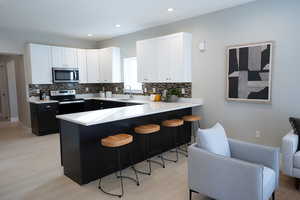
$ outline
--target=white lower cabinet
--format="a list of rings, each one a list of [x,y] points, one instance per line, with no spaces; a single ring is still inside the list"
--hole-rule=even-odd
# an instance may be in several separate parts
[[[27,52],[28,67],[29,83],[34,84],[52,84],[52,63],[51,50],[51,46],[42,45],[36,44],[28,44],[26,54]]]
[[[138,71],[138,80],[141,82],[191,82],[191,58],[192,38],[191,34],[187,33],[177,33],[174,34],[156,38],[140,41],[137,42],[137,49]]]

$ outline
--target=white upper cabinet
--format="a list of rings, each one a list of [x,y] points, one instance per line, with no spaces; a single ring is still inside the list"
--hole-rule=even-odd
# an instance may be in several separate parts
[[[77,56],[78,60],[77,60],[79,71],[79,82],[82,83],[88,83],[88,79],[87,64],[87,57],[86,50],[84,49],[77,49]]]
[[[138,77],[140,82],[191,82],[191,58],[192,38],[191,34],[187,33],[178,33],[174,34],[156,38],[150,39],[137,42]]]
[[[158,56],[158,52],[156,50],[157,41],[153,40],[146,40],[144,41],[138,41],[137,44],[137,54],[138,74],[138,81],[141,82],[157,82],[158,76],[157,64],[157,60],[156,57]]]
[[[51,46],[42,45],[36,44],[28,44],[27,49],[28,62],[29,66],[28,67],[29,71],[28,72],[29,78],[29,82],[32,84],[52,84],[52,63],[51,50]]]
[[[120,49],[116,47],[110,47],[108,48],[100,49],[99,52],[99,57],[100,77],[100,82],[105,83],[117,83],[122,82],[121,68],[120,61]]]
[[[60,68],[76,68],[78,67],[77,62],[77,49],[74,48],[60,47],[53,46],[52,49],[52,61],[53,67]]]
[[[89,49],[87,50],[86,51],[87,69],[87,82],[90,83],[99,83],[100,81],[100,75],[99,58],[99,50],[97,49]]]
[[[78,49],[63,47],[51,46],[35,44],[28,44],[27,47],[28,62],[29,66],[28,69],[30,70],[29,74],[30,82],[33,84],[52,84],[52,68],[79,68],[79,83],[118,83],[122,82],[122,73],[120,61],[120,48],[115,47],[111,47],[102,49]]]

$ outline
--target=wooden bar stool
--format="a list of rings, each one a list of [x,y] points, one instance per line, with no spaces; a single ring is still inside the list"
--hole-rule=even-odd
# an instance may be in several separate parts
[[[179,129],[184,123],[185,122],[181,119],[172,119],[170,120],[166,120],[162,122],[162,126],[163,126],[170,129],[170,130],[173,129],[177,130],[173,133],[172,134],[173,142],[173,146],[175,146],[176,159],[174,160],[166,158],[162,156],[163,159],[169,161],[173,162],[177,162],[179,156],[177,155],[181,152],[177,151],[179,150],[177,140],[177,136],[179,135],[180,131],[180,129]]]
[[[127,146],[133,142],[133,136],[128,134],[116,134],[118,135],[109,136],[105,138],[101,139],[101,145],[106,148],[116,151],[117,155],[117,159],[118,163],[117,162],[119,173],[120,174],[116,177],[120,179],[121,187],[121,194],[116,194],[110,193],[104,190],[101,185],[101,178],[100,178],[98,186],[99,189],[106,194],[113,196],[116,196],[121,198],[124,194],[123,178],[129,179],[133,181],[139,186],[139,181],[137,173],[133,166],[132,167],[133,171],[134,170],[136,178],[135,179],[130,177],[124,176],[122,174],[121,155],[121,150],[122,148]],[[132,156],[131,158],[131,165],[132,163]],[[130,154],[132,155],[132,151]]]
[[[197,130],[198,130],[199,127],[200,129],[200,120],[202,120],[202,117],[201,116],[193,115],[186,115],[188,116],[183,116],[182,118],[184,121],[192,124],[192,136],[194,140],[195,143],[196,139],[196,132],[193,127],[194,122],[197,122],[198,128],[196,126]]]
[[[147,160],[148,164],[148,170],[147,172],[138,170],[136,169],[137,172],[142,174],[151,175],[152,170],[151,166],[151,162],[154,163],[161,165],[164,169],[165,167],[165,163],[160,153],[159,157],[161,158],[162,162],[162,163],[159,162],[154,160],[146,159],[150,157],[151,152],[150,137],[154,134],[159,133],[160,129],[160,125],[154,124],[146,124],[148,125],[143,125],[135,127],[134,130],[136,134],[143,136],[144,142],[144,160]]]

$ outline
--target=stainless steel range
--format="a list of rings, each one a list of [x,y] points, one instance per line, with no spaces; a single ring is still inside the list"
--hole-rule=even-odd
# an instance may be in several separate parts
[[[84,103],[85,103],[84,99],[80,99],[76,98],[76,91],[74,90],[58,90],[54,91],[50,91],[50,99],[59,101],[59,114],[66,114],[79,112],[83,112],[84,110]]]

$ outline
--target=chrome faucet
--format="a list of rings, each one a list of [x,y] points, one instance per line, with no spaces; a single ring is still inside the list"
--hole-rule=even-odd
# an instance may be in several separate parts
[[[129,85],[125,85],[124,87],[124,91],[126,91],[128,94],[129,92],[129,98],[132,99],[133,97],[132,87]],[[126,87],[128,88],[130,89],[126,89]],[[125,92],[124,92],[124,93],[125,93]]]

